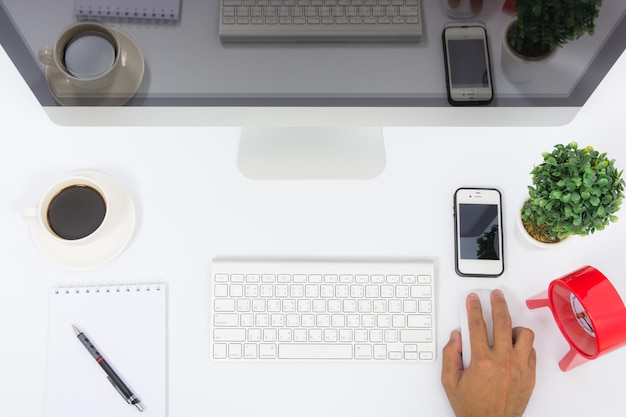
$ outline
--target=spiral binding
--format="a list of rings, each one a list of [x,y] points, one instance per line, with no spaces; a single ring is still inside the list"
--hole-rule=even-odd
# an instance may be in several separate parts
[[[52,288],[52,295],[86,295],[106,293],[115,293],[146,292],[159,292],[163,290],[166,285],[162,283],[102,283],[104,284],[84,285],[86,284],[68,285]]]
[[[75,11],[76,18],[80,21],[94,21],[140,23],[153,24],[151,23],[173,24],[179,21],[179,14],[177,10],[173,9],[160,9],[138,8],[103,6],[87,6],[77,5]]]

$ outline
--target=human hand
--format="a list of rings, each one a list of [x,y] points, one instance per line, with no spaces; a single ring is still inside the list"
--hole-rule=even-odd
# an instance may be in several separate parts
[[[482,310],[479,297],[475,294],[469,294],[466,301],[471,347],[471,362],[467,369],[463,369],[461,354],[462,350],[460,333],[456,330],[452,332],[450,340],[443,350],[442,383],[451,405],[457,417],[520,417],[524,413],[535,384],[536,353],[533,347],[534,337],[532,330],[522,327],[512,328],[512,322],[504,296],[499,289],[491,292],[491,299],[493,322],[493,346],[489,345],[486,326],[482,316]]]

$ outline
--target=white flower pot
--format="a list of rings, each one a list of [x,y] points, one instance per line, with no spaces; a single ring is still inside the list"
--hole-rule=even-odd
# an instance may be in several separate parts
[[[556,48],[549,54],[542,58],[536,59],[532,59],[526,58],[514,52],[509,46],[507,40],[507,34],[510,27],[515,21],[515,19],[507,25],[503,33],[502,42],[501,65],[503,73],[508,80],[514,83],[522,83],[527,82],[534,78],[535,76],[547,62],[549,62],[556,53]]]
[[[571,236],[560,241],[555,243],[547,243],[539,241],[533,238],[528,232],[524,226],[521,216],[521,208],[525,201],[520,205],[520,209],[516,214],[516,221],[517,229],[520,235],[526,241],[530,243],[536,247],[543,249],[553,249],[560,248],[564,245],[570,240]]]

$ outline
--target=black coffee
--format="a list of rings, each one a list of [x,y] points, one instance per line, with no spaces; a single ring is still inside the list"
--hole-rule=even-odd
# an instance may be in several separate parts
[[[104,219],[106,211],[106,204],[101,194],[92,187],[84,185],[72,185],[61,190],[51,201],[48,207],[47,217],[51,229],[61,238],[69,240],[75,240],[83,238],[93,233],[102,223]]]
[[[112,66],[115,60],[116,54],[115,47],[108,38],[100,34],[93,32],[89,32],[80,35],[71,40],[66,46],[64,54],[64,62],[67,69],[74,76],[80,78],[96,78],[106,73]]]

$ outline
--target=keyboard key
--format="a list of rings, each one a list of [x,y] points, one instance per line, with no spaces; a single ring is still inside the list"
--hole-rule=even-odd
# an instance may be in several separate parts
[[[414,275],[403,275],[402,278],[402,283],[409,284],[417,283],[416,282],[416,276]]]
[[[391,351],[393,352],[389,352],[389,359],[395,360],[399,360],[403,358],[403,353],[399,351]]]
[[[386,359],[387,357],[387,347],[386,345],[376,344],[378,345],[374,345],[373,355],[374,359]]]
[[[259,358],[264,359],[272,359],[276,358],[276,344],[267,344],[263,343],[259,345]]]
[[[418,278],[418,283],[421,284],[429,284],[431,281],[431,276],[429,275],[419,275]]]
[[[239,314],[214,314],[214,325],[217,327],[235,327],[239,325]]]
[[[281,344],[279,347],[278,357],[282,359],[352,359],[352,345],[348,344]]]
[[[227,357],[227,353],[228,345],[224,343],[215,343],[213,346],[213,357],[216,359],[224,359]]]
[[[355,282],[360,283],[368,283],[369,281],[369,276],[367,275],[361,274],[357,274],[355,278]]]
[[[219,312],[234,312],[235,310],[235,300],[231,299],[216,299],[214,302],[214,311]]]
[[[228,282],[229,278],[228,274],[216,274],[215,277],[215,282]]]
[[[340,341],[343,342],[352,342],[353,340],[353,334],[352,330],[348,329],[341,329],[339,335]]]
[[[430,286],[426,285],[412,285],[411,288],[411,297],[416,298],[429,298],[431,295],[431,290]]]
[[[229,345],[228,350],[228,355],[230,359],[240,359],[242,356],[242,345],[238,343],[233,343]]]
[[[412,330],[406,329],[400,331],[400,341],[405,342],[428,342],[432,341],[432,334],[430,330]]]
[[[260,278],[259,274],[247,274],[246,277],[246,281],[250,283],[256,283],[260,282]]]
[[[309,332],[309,341],[314,342],[321,342],[322,340],[322,330],[320,329],[310,329]]]
[[[257,357],[257,345],[255,344],[248,343],[244,345],[244,358],[247,359],[256,359]]]
[[[214,296],[217,297],[227,297],[228,295],[228,286],[226,285],[218,284],[220,285],[215,285],[214,290]]]
[[[370,359],[372,356],[372,346],[368,344],[357,344],[354,349],[355,353],[354,355],[355,359]]]
[[[430,313],[432,310],[432,304],[431,300],[419,300],[418,305],[418,309],[420,313]]]
[[[246,339],[246,333],[245,329],[214,329],[213,335],[213,339],[216,341],[229,342],[227,341],[238,342],[244,342]]]
[[[354,280],[354,276],[350,274],[343,274],[339,276],[339,282],[344,283],[352,283]]]
[[[271,283],[276,281],[276,276],[273,274],[263,274],[261,278],[261,281],[264,283]]]
[[[424,315],[409,314],[407,317],[407,326],[411,328],[428,328],[432,327],[432,317],[429,315]]]

